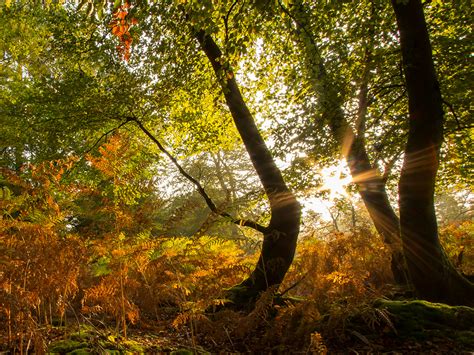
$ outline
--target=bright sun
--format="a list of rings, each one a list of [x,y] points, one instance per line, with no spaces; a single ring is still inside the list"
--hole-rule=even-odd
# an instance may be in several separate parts
[[[347,186],[352,180],[349,170],[345,161],[340,161],[339,164],[329,167],[321,169],[320,173],[323,180],[322,186],[317,190],[321,191],[328,190],[329,194],[327,198],[312,196],[302,198],[301,201],[304,207],[303,211],[313,211],[319,213],[323,219],[330,219],[329,213],[329,209],[333,204],[333,200],[338,197],[348,196],[346,189]]]
[[[331,199],[340,195],[347,196],[346,187],[351,182],[352,178],[350,174],[346,164],[343,160],[337,165],[322,169],[321,173],[324,182],[320,190],[329,190],[330,198]]]

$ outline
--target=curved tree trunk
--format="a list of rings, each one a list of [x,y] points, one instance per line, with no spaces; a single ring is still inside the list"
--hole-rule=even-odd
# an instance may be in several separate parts
[[[400,236],[399,220],[390,203],[385,186],[385,182],[378,172],[376,168],[372,167],[362,139],[355,137],[346,156],[353,180],[357,185],[359,193],[379,235],[383,238],[384,243],[390,247],[391,251],[391,269],[396,283],[400,285],[404,285],[408,284],[408,274],[402,251]]]
[[[217,77],[222,83],[224,95],[231,114],[255,169],[263,186],[270,203],[271,219],[265,230],[261,254],[256,267],[249,277],[240,285],[246,289],[246,296],[251,298],[270,287],[281,283],[293,260],[299,231],[301,211],[300,205],[285,183],[282,176],[271,155],[240,92],[233,73],[228,71],[220,61],[222,54],[214,40],[202,30],[195,35],[211,64]]]
[[[463,278],[450,262],[440,245],[434,205],[434,189],[439,160],[439,150],[443,136],[443,118],[442,99],[433,61],[430,42],[423,11],[421,0],[392,0],[400,35],[400,41],[408,94],[409,110],[409,133],[399,185],[399,195],[401,230],[404,251],[411,279],[418,295],[428,300],[455,304],[474,305],[474,284]]]
[[[305,57],[310,73],[314,92],[317,96],[319,102],[322,107],[323,117],[328,124],[334,138],[341,148],[342,153],[348,164],[353,181],[356,185],[359,193],[370,216],[376,230],[391,251],[391,269],[396,283],[400,285],[408,284],[407,270],[402,251],[400,236],[399,220],[390,203],[385,186],[385,182],[376,167],[372,166],[367,153],[363,136],[365,130],[361,129],[356,135],[349,124],[343,111],[343,104],[336,87],[326,71],[325,65],[317,45],[307,27],[309,22],[307,18],[308,12],[300,2],[299,5],[293,4],[296,13],[295,17],[285,10],[294,19],[299,31],[297,33],[302,44]],[[368,77],[362,77],[361,91],[366,93],[359,98],[359,116],[364,116],[367,108],[366,97]],[[369,67],[367,63],[366,73],[362,76],[369,73]],[[363,121],[366,117],[359,117],[359,121]]]

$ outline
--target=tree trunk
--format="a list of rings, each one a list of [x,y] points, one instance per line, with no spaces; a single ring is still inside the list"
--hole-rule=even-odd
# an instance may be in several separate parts
[[[249,277],[239,285],[246,290],[246,297],[254,298],[259,292],[264,291],[271,286],[279,285],[282,281],[293,260],[299,231],[301,211],[300,205],[285,183],[282,176],[269,151],[241,94],[233,74],[225,65],[221,63],[222,53],[212,38],[203,31],[199,31],[196,35],[202,49],[211,63],[217,77],[222,84],[224,95],[230,111],[244,144],[269,200],[271,212],[271,220],[264,233],[262,251],[256,267]]]
[[[294,20],[299,30],[297,33],[300,38],[312,83],[313,89],[322,108],[323,116],[331,130],[333,136],[337,143],[341,147],[342,153],[348,164],[352,178],[366,207],[374,226],[386,245],[391,249],[391,269],[396,283],[405,286],[408,282],[407,271],[402,251],[400,237],[399,220],[390,203],[385,187],[385,183],[378,171],[370,162],[363,137],[364,130],[360,128],[357,136],[353,131],[348,122],[342,109],[343,103],[335,85],[326,70],[324,61],[311,33],[307,27],[309,23],[308,18],[308,11],[301,3],[293,4],[296,14]],[[359,111],[365,112],[367,108],[367,100],[359,100]],[[367,81],[367,78],[362,78],[362,81]],[[362,90],[368,89],[362,85]],[[359,116],[359,122],[364,119]],[[367,67],[366,73],[370,72]]]
[[[439,150],[443,136],[443,118],[442,99],[433,61],[430,43],[421,1],[417,0],[391,0],[396,15],[408,95],[409,111],[409,133],[399,185],[399,194],[401,233],[404,253],[407,261],[410,276],[418,296],[427,300],[455,304],[474,305],[474,284],[465,279],[452,265],[440,245],[434,205],[434,189],[439,160]]]
[[[402,251],[400,236],[399,220],[390,203],[383,178],[381,177],[376,168],[372,167],[362,139],[355,137],[346,155],[346,159],[350,169],[353,180],[356,184],[360,195],[378,233],[382,238],[385,244],[389,246],[391,250],[391,270],[393,274],[395,282],[400,285],[408,285],[408,279],[407,270]]]

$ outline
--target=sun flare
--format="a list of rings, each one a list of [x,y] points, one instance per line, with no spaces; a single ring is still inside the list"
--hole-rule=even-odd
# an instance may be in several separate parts
[[[342,195],[343,196],[347,196],[346,186],[350,183],[352,179],[347,166],[344,161],[339,161],[341,162],[337,165],[325,168],[321,170],[321,175],[323,179],[323,184],[319,189],[320,191],[329,190],[329,198],[332,199],[335,197]]]
[[[321,169],[320,173],[323,183],[315,192],[317,193],[310,193],[301,200],[305,211],[312,211],[320,214],[323,219],[330,219],[329,212],[329,208],[333,206],[335,197],[348,197],[347,186],[351,183],[352,179],[349,170],[345,161],[341,161],[336,165],[335,165]],[[319,192],[329,191],[326,197],[319,196]]]

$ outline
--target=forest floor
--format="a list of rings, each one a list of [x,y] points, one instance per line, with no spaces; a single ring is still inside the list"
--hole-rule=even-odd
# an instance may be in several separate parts
[[[472,354],[474,350],[474,309],[467,307],[453,307],[421,301],[396,301],[380,300],[359,314],[354,314],[335,326],[334,320],[329,317],[322,317],[315,323],[308,322],[304,313],[293,312],[290,318],[279,319],[269,313],[263,322],[251,322],[249,330],[242,332],[223,325],[222,320],[208,318],[204,324],[197,321],[178,327],[173,323],[178,313],[169,312],[168,316],[152,322],[141,321],[127,329],[127,338],[117,328],[109,326],[114,322],[94,322],[84,319],[80,321],[71,319],[68,326],[50,326],[40,329],[41,336],[28,339],[33,350],[36,341],[40,338],[48,353],[72,354],[121,353],[164,353],[181,354],[204,353],[262,353],[285,354],[365,354],[370,353],[393,354]],[[237,326],[241,328],[249,327],[249,318],[241,317]],[[218,327],[222,327],[224,330],[219,337]]]

